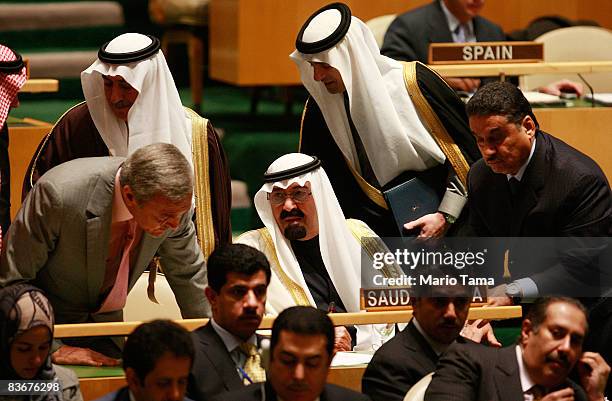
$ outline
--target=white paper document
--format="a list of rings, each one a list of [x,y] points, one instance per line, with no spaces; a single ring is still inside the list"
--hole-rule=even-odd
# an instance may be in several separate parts
[[[523,94],[530,104],[534,103],[547,104],[554,104],[558,105],[565,104],[565,101],[561,99],[557,96],[539,92],[533,91],[523,91]]]
[[[612,93],[595,93],[594,96],[595,102],[598,103],[610,106],[611,104],[612,106]],[[585,95],[585,98],[591,100],[593,97],[590,93]]]
[[[337,352],[333,360],[331,365],[332,367],[339,366],[353,366],[357,365],[368,364],[372,358],[374,354],[367,352]]]

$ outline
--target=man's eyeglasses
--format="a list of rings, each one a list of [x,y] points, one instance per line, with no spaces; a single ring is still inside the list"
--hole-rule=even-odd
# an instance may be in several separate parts
[[[270,200],[271,204],[276,206],[284,203],[287,197],[291,198],[294,202],[299,203],[305,202],[312,193],[307,188],[299,188],[290,192],[278,191],[273,192],[267,194],[267,199]]]

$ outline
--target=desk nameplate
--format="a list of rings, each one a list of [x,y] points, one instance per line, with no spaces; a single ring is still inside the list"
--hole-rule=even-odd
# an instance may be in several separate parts
[[[539,62],[543,61],[543,44],[534,42],[470,42],[466,43],[432,43],[429,48],[428,64],[447,64],[498,63]]]
[[[369,312],[392,311],[397,311],[412,310],[412,305],[410,301],[410,287],[406,286],[398,286],[394,287],[360,288],[360,308]],[[487,288],[484,286],[475,286],[471,306],[474,307],[484,306],[487,302]]]

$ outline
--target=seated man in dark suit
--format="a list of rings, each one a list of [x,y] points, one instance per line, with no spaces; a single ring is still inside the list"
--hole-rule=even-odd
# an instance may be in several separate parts
[[[472,343],[454,343],[441,358],[424,398],[429,401],[469,401],[544,400],[604,400],[604,391],[610,368],[598,353],[582,352],[582,346],[587,330],[586,310],[580,302],[570,298],[542,298],[536,301],[523,322],[519,344],[499,349],[487,347]],[[577,366],[580,386],[567,378],[573,366]]]
[[[188,396],[198,401],[205,401],[222,392],[235,390],[253,382],[265,381],[265,374],[257,351],[258,341],[255,331],[261,322],[265,310],[266,294],[271,275],[269,264],[264,254],[249,246],[241,244],[231,244],[215,250],[209,258],[207,274],[208,282],[205,293],[212,307],[212,319],[205,325],[192,333],[196,354],[189,381]]]
[[[485,5],[485,0],[434,0],[433,2],[400,15],[393,21],[387,30],[381,50],[381,54],[400,61],[419,61],[423,63],[428,63],[429,45],[433,43],[458,42],[479,42],[502,41],[508,40],[501,27],[493,22],[479,15]],[[492,81],[491,77],[487,79],[470,78],[450,77],[444,79],[456,91],[473,92],[482,84]],[[582,85],[566,80],[561,80],[539,90],[543,92],[559,96],[561,90],[569,90],[582,96],[583,90]]]
[[[413,308],[413,318],[405,329],[378,349],[368,366],[362,378],[362,391],[376,401],[402,401],[408,390],[422,378],[433,371],[441,354],[454,342],[465,342],[465,337],[477,342],[486,342],[497,347],[502,346],[495,337],[490,325],[486,321],[478,320],[464,326],[469,311],[471,294],[475,288],[468,286],[422,286],[411,288],[411,300]],[[444,272],[437,270],[435,276],[444,277]]]
[[[393,21],[387,30],[381,50],[383,55],[402,61],[419,61],[427,64],[430,43],[501,41],[505,40],[505,36],[500,26],[478,15],[484,5],[484,0],[436,0],[429,4],[400,15]],[[475,91],[480,84],[480,80],[473,78],[444,78],[453,89],[468,92]]]
[[[188,331],[175,323],[165,320],[157,320],[139,325],[128,337],[123,352],[123,366],[128,385],[115,392],[109,393],[96,401],[189,401],[185,396],[189,372],[193,362],[194,354],[194,348]]]
[[[254,401],[265,400],[308,401],[368,401],[368,397],[354,391],[330,384],[325,384],[334,352],[334,326],[325,312],[308,306],[296,306],[286,309],[280,313],[273,324],[270,353],[270,365],[268,371],[268,380],[264,383],[248,386],[243,389],[224,394],[214,400],[218,401]]]

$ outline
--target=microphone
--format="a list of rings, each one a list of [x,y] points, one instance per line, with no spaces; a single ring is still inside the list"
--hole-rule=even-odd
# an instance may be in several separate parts
[[[260,345],[259,352],[260,354],[262,367],[266,370],[266,373],[268,371],[270,358],[270,339],[268,338],[264,338],[260,340]]]
[[[595,102],[594,91],[592,87],[582,75],[583,74],[577,73],[578,76],[588,88],[590,92],[591,96],[591,107],[595,108]]]

